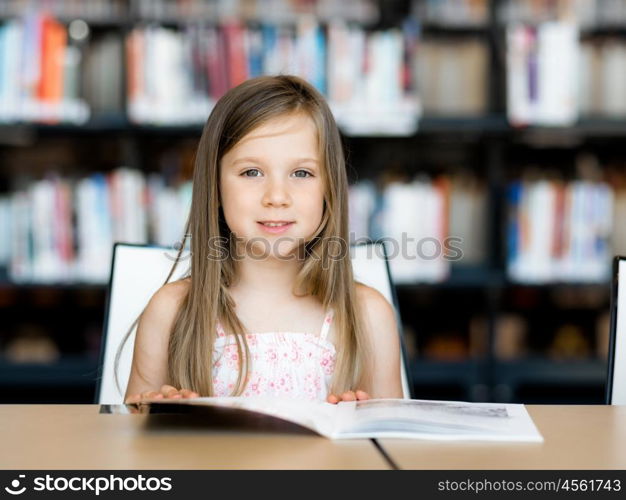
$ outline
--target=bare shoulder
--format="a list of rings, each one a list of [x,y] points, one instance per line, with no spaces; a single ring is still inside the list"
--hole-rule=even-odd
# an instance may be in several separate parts
[[[375,323],[395,321],[395,312],[393,307],[385,297],[379,291],[374,288],[358,282],[356,282],[356,289],[357,301],[367,317],[369,321]]]
[[[151,332],[168,332],[174,321],[181,304],[188,292],[190,283],[187,279],[165,284],[153,294],[144,311],[141,317],[140,326],[148,324]]]
[[[189,279],[185,279],[165,284],[154,293],[146,309],[157,310],[162,312],[165,314],[177,311],[180,304],[184,299],[189,291],[190,281]]]
[[[190,278],[185,278],[168,283],[162,286],[157,292],[162,294],[171,299],[178,300],[184,298],[188,292],[191,282]]]

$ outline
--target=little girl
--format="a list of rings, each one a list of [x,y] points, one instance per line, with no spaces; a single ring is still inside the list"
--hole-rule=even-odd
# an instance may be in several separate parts
[[[139,318],[131,372],[125,396],[127,404],[147,399],[207,396],[244,396],[263,395],[324,400],[332,403],[372,397],[402,398],[399,341],[393,308],[378,291],[354,281],[348,246],[347,179],[340,134],[324,98],[307,82],[294,76],[256,77],[232,89],[218,101],[203,130],[196,155],[191,208],[186,232],[190,237],[190,276],[165,285],[156,292]]]

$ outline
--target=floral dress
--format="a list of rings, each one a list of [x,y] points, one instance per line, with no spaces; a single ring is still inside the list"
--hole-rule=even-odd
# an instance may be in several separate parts
[[[319,335],[300,332],[268,332],[247,334],[246,338],[249,348],[251,360],[248,381],[242,396],[270,396],[318,400],[325,400],[328,394],[331,378],[335,367],[336,353],[335,347],[327,338],[334,312],[330,310],[326,315]],[[236,384],[239,367],[239,359],[236,342],[234,335],[227,335],[218,322],[216,340],[213,352],[213,372],[214,396],[230,396]]]

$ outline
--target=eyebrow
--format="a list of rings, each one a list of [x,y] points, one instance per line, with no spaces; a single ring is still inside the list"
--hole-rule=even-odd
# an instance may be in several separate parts
[[[264,163],[262,159],[255,157],[243,157],[245,158],[240,158],[232,162],[232,167],[240,163],[252,162],[253,163],[259,163],[263,164]],[[312,163],[319,164],[319,160],[312,158],[300,158],[294,161],[295,164],[308,163]]]

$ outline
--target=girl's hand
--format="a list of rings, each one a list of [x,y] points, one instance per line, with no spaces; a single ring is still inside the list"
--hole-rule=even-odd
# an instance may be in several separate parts
[[[170,399],[185,399],[199,397],[198,393],[185,389],[179,390],[172,386],[168,385],[163,385],[159,391],[149,391],[134,395],[129,396],[126,401],[126,404],[134,404],[149,400]]]
[[[360,390],[354,391],[347,391],[339,396],[334,394],[329,394],[326,401],[332,404],[336,404],[342,401],[366,400],[371,398],[369,394],[364,391]]]

